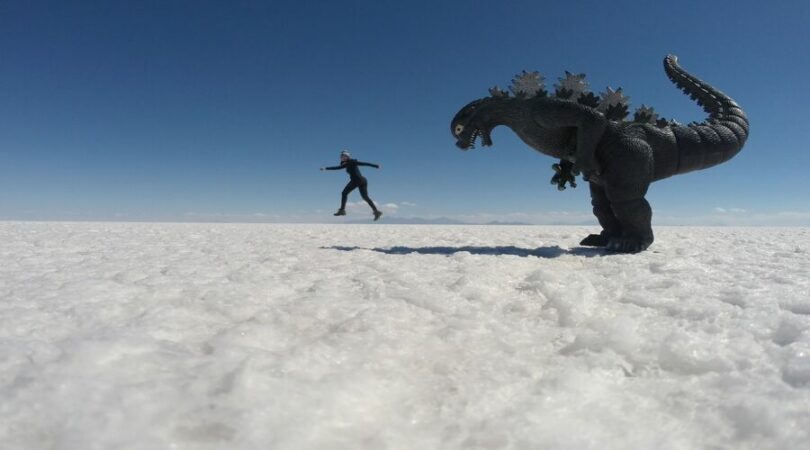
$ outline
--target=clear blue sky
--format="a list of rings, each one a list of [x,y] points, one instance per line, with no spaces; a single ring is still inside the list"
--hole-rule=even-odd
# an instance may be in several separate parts
[[[651,104],[661,115],[684,122],[703,119],[702,111],[668,81],[660,64],[664,54],[675,53],[685,68],[732,96],[744,107],[751,121],[751,136],[742,152],[727,164],[654,183],[648,195],[655,212],[654,223],[810,224],[810,82],[810,2],[698,1],[656,2],[302,1],[1,1],[0,6],[0,219],[331,221],[347,176],[341,172],[318,172],[320,166],[336,164],[340,149],[349,148],[358,159],[383,164],[382,170],[365,169],[373,199],[386,206],[389,216],[448,217],[553,223],[591,220],[587,186],[559,193],[549,182],[553,160],[529,149],[504,127],[493,132],[494,148],[460,152],[449,134],[449,121],[459,108],[497,84],[504,88],[522,69],[542,71],[550,85],[567,70],[586,73],[593,90],[622,86],[634,105]],[[366,218],[370,210],[356,206],[349,217]]]

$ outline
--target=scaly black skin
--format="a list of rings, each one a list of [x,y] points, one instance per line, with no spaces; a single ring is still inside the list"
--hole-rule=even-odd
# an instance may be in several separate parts
[[[540,96],[530,98],[497,96],[475,100],[461,109],[451,123],[451,131],[458,147],[464,150],[472,148],[479,137],[485,147],[492,145],[490,134],[494,127],[504,125],[512,129],[527,145],[540,152],[562,160],[554,180],[561,188],[580,170],[589,182],[594,214],[602,227],[602,233],[584,238],[580,245],[606,247],[609,251],[633,253],[647,249],[654,239],[651,224],[651,209],[645,197],[650,183],[667,177],[713,166],[726,161],[738,153],[748,137],[749,125],[744,112],[732,99],[678,66],[676,56],[669,55],[664,60],[665,72],[672,81],[701,105],[709,115],[705,121],[688,125],[623,122],[611,121],[594,108],[559,98]]]

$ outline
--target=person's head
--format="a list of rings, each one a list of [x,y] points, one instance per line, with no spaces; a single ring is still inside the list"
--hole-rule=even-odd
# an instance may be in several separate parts
[[[340,154],[340,160],[342,161],[346,161],[350,159],[351,158],[351,154],[347,150],[343,150]]]

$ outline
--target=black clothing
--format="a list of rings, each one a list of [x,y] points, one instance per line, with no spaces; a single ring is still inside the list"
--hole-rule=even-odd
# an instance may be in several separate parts
[[[338,170],[345,169],[350,176],[350,180],[343,190],[341,200],[341,210],[345,209],[349,193],[355,189],[359,188],[361,196],[369,205],[374,212],[378,211],[375,205],[368,195],[367,187],[368,183],[367,179],[360,174],[359,166],[366,166],[379,168],[379,165],[371,163],[361,162],[355,159],[349,159],[341,162],[340,166],[325,167],[324,170]]]
[[[360,192],[361,196],[370,206],[372,210],[377,211],[375,204],[373,202],[368,195],[367,186],[367,182],[365,178],[362,178],[362,181],[356,181],[352,178],[342,191],[341,205],[340,209],[343,210],[346,206],[348,196],[350,192],[359,187]]]
[[[350,176],[352,180],[359,182],[365,179],[360,172],[358,166],[367,166],[376,168],[380,168],[377,164],[362,162],[355,159],[349,159],[346,161],[342,161],[340,166],[326,167],[325,170],[336,170],[345,169]]]

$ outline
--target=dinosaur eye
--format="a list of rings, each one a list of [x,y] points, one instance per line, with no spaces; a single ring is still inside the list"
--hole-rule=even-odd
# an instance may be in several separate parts
[[[464,128],[464,126],[460,124],[457,124],[455,127],[454,132],[456,136],[458,136],[463,132]]]

